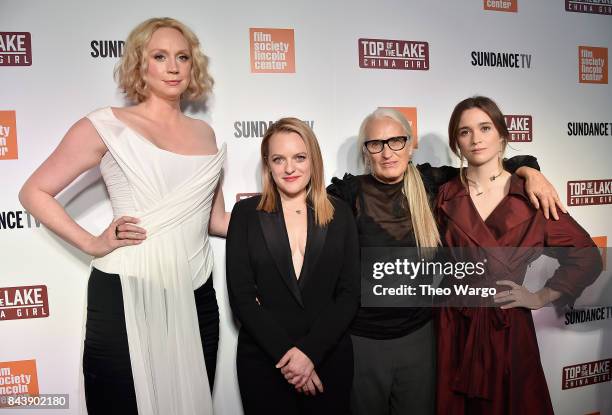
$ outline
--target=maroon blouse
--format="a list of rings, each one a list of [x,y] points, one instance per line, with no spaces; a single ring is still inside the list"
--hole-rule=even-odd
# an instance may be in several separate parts
[[[438,336],[438,363],[437,414],[552,414],[553,410],[541,362],[531,311],[525,308],[502,309],[498,308],[440,308],[437,318]],[[589,247],[590,249],[563,250],[557,258],[561,265],[545,285],[564,294],[558,303],[573,302],[598,276],[601,271],[601,259],[589,234],[567,214],[561,214],[558,221],[545,219],[542,212],[532,207],[524,191],[524,180],[513,174],[508,194],[483,222],[459,177],[449,182],[440,189],[435,206],[442,241],[445,246],[492,247]],[[496,270],[504,273],[503,278],[522,284],[528,264],[541,254],[537,249],[510,250],[491,250],[497,265]]]

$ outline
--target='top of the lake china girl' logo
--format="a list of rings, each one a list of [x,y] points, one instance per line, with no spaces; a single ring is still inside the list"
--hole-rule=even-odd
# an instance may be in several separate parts
[[[25,286],[0,288],[0,321],[7,320],[33,318],[41,318],[49,316],[49,311],[47,289],[46,285],[39,285],[37,286]]]
[[[428,42],[384,39],[372,39],[358,38],[359,68],[376,69],[419,70],[429,70],[429,47]]]
[[[511,115],[507,114],[509,115],[504,115],[505,121],[508,128],[509,135],[508,142],[532,142],[532,115]]]
[[[612,179],[602,179],[598,180],[589,180],[567,181],[567,202],[568,206],[595,205],[612,204]]]
[[[562,373],[562,390],[569,389],[610,381],[612,376],[612,359],[605,359],[603,360],[595,361],[568,366],[563,368]]]
[[[29,32],[0,32],[0,66],[30,66],[32,63],[31,36]]]

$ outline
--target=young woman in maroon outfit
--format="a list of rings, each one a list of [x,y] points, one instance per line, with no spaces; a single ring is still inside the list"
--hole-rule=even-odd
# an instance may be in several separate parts
[[[552,302],[559,303],[572,302],[601,273],[601,260],[597,249],[568,249],[557,257],[560,266],[541,290],[532,293],[521,285],[528,264],[538,256],[537,250],[516,250],[522,255],[505,253],[500,263],[505,269],[504,280],[499,282],[495,300],[501,307],[470,308],[466,307],[441,308],[438,321],[438,361],[437,414],[552,414],[553,410],[541,362],[531,311]],[[525,193],[523,180],[502,169],[501,160],[509,136],[502,113],[493,101],[485,97],[473,97],[460,102],[453,111],[449,124],[449,146],[467,165],[456,179],[450,181],[441,188],[436,201],[436,211],[441,239],[445,246],[498,248],[503,247],[595,247],[588,233],[567,214],[560,214],[559,220],[546,220],[542,213],[531,206]]]

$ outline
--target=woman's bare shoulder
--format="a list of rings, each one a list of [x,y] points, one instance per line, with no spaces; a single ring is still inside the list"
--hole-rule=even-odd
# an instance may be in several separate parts
[[[194,136],[202,140],[204,145],[209,148],[214,148],[215,151],[217,151],[216,137],[213,129],[206,121],[198,119],[193,118],[186,116],[188,121],[189,128],[193,132]]]

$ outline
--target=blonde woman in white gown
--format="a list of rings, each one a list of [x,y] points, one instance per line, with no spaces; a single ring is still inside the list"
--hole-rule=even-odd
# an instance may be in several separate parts
[[[225,236],[229,219],[218,184],[226,148],[217,149],[213,130],[205,122],[187,117],[181,111],[181,100],[203,100],[213,85],[207,71],[207,58],[201,53],[197,37],[183,23],[167,18],[156,18],[142,22],[129,36],[116,75],[119,85],[136,105],[124,108],[104,108],[91,113],[73,125],[56,149],[25,183],[19,195],[23,206],[53,232],[94,258],[88,288],[88,309],[83,361],[85,395],[89,414],[107,414],[128,413],[168,415],[212,414],[211,393],[214,377],[218,339],[218,310],[211,278],[213,256],[207,234]],[[101,235],[95,236],[76,224],[54,197],[82,173],[99,164],[111,201],[115,219]]]

